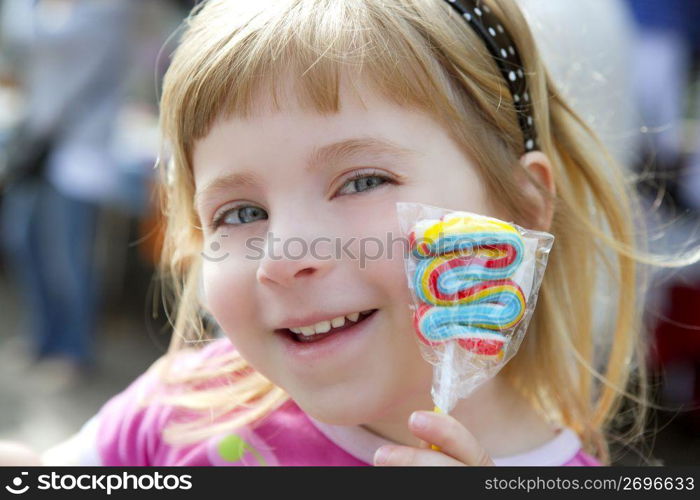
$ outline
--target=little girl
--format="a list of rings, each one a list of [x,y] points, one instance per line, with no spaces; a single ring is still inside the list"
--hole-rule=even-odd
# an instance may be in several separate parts
[[[45,461],[111,465],[589,465],[610,463],[608,440],[612,420],[625,396],[637,406],[631,433],[637,436],[644,426],[645,377],[636,262],[642,257],[635,238],[636,199],[621,170],[553,86],[522,15],[511,0],[208,0],[195,9],[164,81],[161,124],[173,156],[164,182],[167,228],[162,264],[173,285],[174,329],[170,350],[122,393],[114,397],[70,440],[45,453]],[[458,404],[450,416],[429,412],[432,367],[423,360],[414,337],[402,253],[385,247],[378,257],[359,261],[363,243],[401,235],[395,207],[400,200],[484,214],[556,235],[531,325],[518,354],[499,374]],[[610,331],[594,330],[596,295],[603,293],[616,314]],[[616,285],[610,290],[600,286],[603,273]]]

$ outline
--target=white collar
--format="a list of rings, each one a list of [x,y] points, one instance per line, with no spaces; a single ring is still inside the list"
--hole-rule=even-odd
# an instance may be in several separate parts
[[[576,433],[568,428],[562,428],[552,440],[532,450],[519,454],[503,457],[493,458],[494,464],[498,466],[561,466],[573,458],[581,450],[581,443]],[[375,451],[383,445],[394,443],[360,426],[339,426],[326,424],[309,417],[313,425],[329,440],[357,459],[366,463],[372,464]]]

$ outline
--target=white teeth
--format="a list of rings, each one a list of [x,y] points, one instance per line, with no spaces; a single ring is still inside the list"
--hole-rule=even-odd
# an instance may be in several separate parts
[[[290,331],[296,334],[301,334],[305,336],[310,336],[316,334],[327,333],[332,328],[338,328],[344,326],[346,322],[346,318],[352,322],[357,322],[361,314],[366,315],[374,310],[366,310],[368,311],[356,312],[345,316],[341,316],[331,319],[333,320],[322,321],[315,324],[301,327],[289,328]]]
[[[314,334],[315,332],[314,327],[312,326],[306,326],[300,328],[302,334],[306,336],[309,336]]]
[[[331,322],[329,321],[322,321],[317,323],[313,326],[313,328],[316,333],[324,333],[328,332],[331,328]]]

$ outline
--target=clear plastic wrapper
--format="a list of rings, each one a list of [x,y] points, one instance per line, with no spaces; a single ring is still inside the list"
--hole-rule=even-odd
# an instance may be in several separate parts
[[[413,299],[414,328],[424,357],[434,368],[432,395],[436,410],[449,413],[458,400],[467,396],[483,383],[494,376],[517,353],[536,305],[537,297],[554,238],[550,233],[531,230],[494,218],[469,212],[451,210],[422,204],[398,202],[397,212],[403,233],[409,238],[410,250],[405,262],[406,275]]]

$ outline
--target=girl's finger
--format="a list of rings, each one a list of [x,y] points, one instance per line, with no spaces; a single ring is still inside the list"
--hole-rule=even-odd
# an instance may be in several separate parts
[[[442,453],[431,450],[405,446],[391,445],[386,445],[379,448],[374,456],[374,465],[379,466],[464,466],[464,464]]]
[[[450,415],[424,411],[417,411],[412,414],[409,420],[409,427],[415,436],[439,447],[441,452],[467,465],[484,466],[489,466],[494,464],[487,452],[470,432],[460,423]]]

